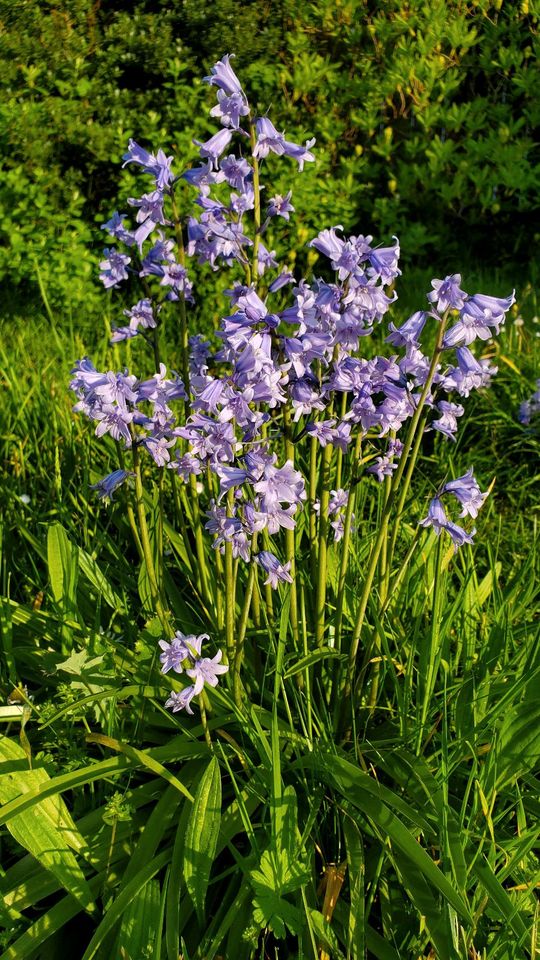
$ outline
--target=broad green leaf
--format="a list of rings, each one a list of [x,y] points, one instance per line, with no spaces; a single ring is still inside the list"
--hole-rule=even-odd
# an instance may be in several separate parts
[[[87,742],[96,742],[125,754],[126,756],[139,762],[139,764],[158,774],[171,784],[189,800],[193,800],[191,793],[180,781],[147,751],[142,751],[130,745],[104,735],[96,734],[87,735]]]
[[[114,610],[122,612],[125,610],[125,603],[113,589],[108,579],[99,567],[95,559],[79,547],[78,550],[78,558],[80,571],[96,590],[101,598]]]
[[[47,554],[49,575],[54,598],[66,619],[78,621],[78,611],[76,594],[79,568],[78,551],[77,546],[71,543],[64,528],[58,523],[54,523],[48,528],[47,545]]]
[[[161,909],[160,886],[156,879],[149,879],[136,894],[123,915],[117,942],[118,948],[118,955],[122,956],[122,949],[126,956],[134,959],[138,958],[149,957],[156,941]]]
[[[80,903],[91,912],[94,908],[92,893],[80,866],[71,848],[81,851],[86,846],[61,797],[53,796],[38,803],[33,810],[20,813],[9,820],[7,827],[14,839],[25,849],[34,856],[43,867],[55,876],[65,890],[73,894]],[[44,769],[28,770],[24,751],[17,744],[1,736],[0,746],[0,803],[4,805],[50,782],[50,777]]]
[[[170,872],[166,903],[166,924],[165,937],[168,960],[178,960],[180,949],[179,911],[182,879],[183,881],[182,866],[187,825],[192,805],[185,801],[178,823],[170,863]]]
[[[168,745],[148,751],[138,751],[132,747],[129,755],[117,757],[94,763],[69,773],[53,778],[47,783],[43,783],[6,804],[0,811],[0,825],[8,822],[12,817],[33,806],[47,797],[64,792],[103,778],[120,774],[125,770],[146,767],[174,784],[186,796],[185,789],[175,777],[166,770],[161,761],[169,761],[198,756],[204,753],[206,748],[197,743],[187,743],[181,738],[175,738]],[[97,742],[97,735],[93,735]]]
[[[139,892],[155,875],[163,867],[167,864],[170,858],[170,852],[168,848],[156,857],[140,871],[129,883],[124,886],[109,908],[94,934],[81,960],[92,960],[96,956],[101,945],[105,939],[124,915],[126,910]]]
[[[0,960],[25,960],[29,957],[35,957],[37,948],[81,912],[82,907],[75,897],[68,895],[61,900],[45,913],[33,924],[0,956]],[[97,894],[99,887],[99,882],[103,880],[103,876],[94,878],[91,885]]]
[[[348,956],[353,960],[364,960],[366,947],[365,938],[365,860],[361,834],[356,825],[346,814],[342,819],[342,825],[346,844],[350,894],[349,917],[347,939]]]
[[[200,781],[187,825],[184,853],[183,872],[187,888],[201,924],[204,919],[204,908],[207,889],[218,840],[221,817],[221,775],[217,758],[213,756]]]

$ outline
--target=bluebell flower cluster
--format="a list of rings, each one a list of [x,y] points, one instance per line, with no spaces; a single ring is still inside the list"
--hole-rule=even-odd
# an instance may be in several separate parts
[[[216,89],[217,103],[210,111],[221,127],[199,147],[199,164],[175,176],[172,158],[160,148],[154,155],[130,139],[123,165],[135,165],[152,180],[146,193],[127,202],[136,213],[132,229],[125,215],[115,212],[103,229],[129,252],[109,247],[100,266],[104,287],[115,288],[133,274],[144,280],[145,297],[123,312],[128,321],[113,331],[113,342],[141,337],[152,341],[165,301],[195,302],[185,256],[210,265],[213,270],[230,267],[236,272],[225,294],[228,302],[213,344],[192,332],[181,376],[162,365],[154,377],[141,381],[127,371],[99,373],[87,357],[75,364],[70,385],[77,395],[76,409],[96,423],[96,435],[108,434],[128,448],[134,445],[146,451],[158,467],[170,469],[182,483],[208,478],[205,525],[216,550],[259,567],[272,590],[292,581],[291,557],[283,558],[282,532],[296,529],[302,510],[321,511],[291,450],[305,438],[315,449],[331,447],[351,462],[361,446],[368,473],[379,482],[395,474],[404,450],[404,433],[422,402],[428,414],[424,428],[453,441],[464,409],[459,401],[489,383],[497,368],[470,348],[497,334],[514,299],[466,293],[458,273],[434,280],[425,305],[399,326],[390,321],[386,341],[395,352],[385,357],[363,347],[397,298],[394,286],[400,275],[398,239],[383,247],[361,234],[347,236],[339,224],[320,231],[309,244],[319,255],[320,276],[297,278],[262,241],[270,224],[286,223],[294,213],[291,189],[284,195],[265,190],[266,204],[261,211],[260,165],[273,155],[297,162],[299,171],[315,160],[312,139],[300,145],[287,139],[266,116],[255,116],[227,55],[214,65],[205,80]],[[191,698],[225,668],[200,657],[200,638],[178,637],[170,643],[162,642],[164,669],[183,670],[196,682],[167,702],[172,709],[188,709]],[[448,532],[457,547],[473,537],[447,517],[441,497],[450,493],[462,506],[462,516],[475,516],[484,499],[471,472],[447,484],[432,501],[422,526]],[[340,487],[330,492],[327,521],[336,542],[342,538],[349,491]],[[182,179],[194,189],[197,215],[178,216],[174,191]],[[110,497],[129,478],[129,471],[116,471],[95,486],[98,495]],[[435,355],[427,347],[442,331]]]
[[[229,669],[227,665],[221,663],[222,655],[221,649],[212,659],[201,655],[203,642],[210,639],[207,634],[197,635],[185,635],[178,630],[171,641],[160,640],[159,645],[161,649],[160,660],[164,675],[172,670],[178,674],[184,673],[194,682],[178,692],[172,692],[165,705],[175,713],[181,710],[185,709],[188,714],[193,714],[190,704],[193,698],[202,692],[205,684],[214,687],[218,685],[218,677],[226,673]]]

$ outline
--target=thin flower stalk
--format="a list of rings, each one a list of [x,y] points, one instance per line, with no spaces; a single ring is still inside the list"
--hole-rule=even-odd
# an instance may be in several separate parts
[[[165,632],[168,636],[172,636],[174,632],[164,605],[154,563],[153,552],[148,529],[144,499],[144,490],[143,486],[139,451],[137,443],[132,444],[132,453],[133,469],[135,476],[135,484],[136,504],[139,527],[140,541],[144,556],[150,588],[153,606]]]
[[[333,448],[330,443],[323,449],[319,520],[318,556],[316,606],[316,642],[318,647],[322,648],[324,642],[325,628],[326,597],[327,581],[327,565],[328,533],[329,523],[328,510],[330,495],[330,485],[331,463]]]
[[[404,444],[399,464],[392,481],[392,485],[381,520],[377,537],[371,551],[368,567],[360,600],[350,649],[348,671],[344,690],[343,705],[350,699],[355,671],[357,653],[366,612],[381,550],[387,535],[389,517],[407,464],[407,460],[417,434],[417,430],[421,420],[424,406],[434,378],[438,362],[448,315],[447,310],[440,322],[437,339],[428,374],[409,428]]]

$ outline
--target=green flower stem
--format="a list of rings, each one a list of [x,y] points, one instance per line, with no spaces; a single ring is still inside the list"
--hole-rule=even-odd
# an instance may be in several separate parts
[[[258,274],[258,253],[260,237],[261,219],[259,166],[258,159],[252,155],[253,173],[254,205],[253,217],[254,219],[254,238],[252,266],[252,274],[253,278],[257,278]],[[256,137],[255,126],[252,120],[250,120],[250,139],[253,154],[256,144]]]
[[[180,344],[182,377],[186,393],[185,408],[186,420],[190,414],[190,385],[189,362],[189,338],[185,298],[181,292],[178,298],[178,303],[180,315]],[[178,251],[178,258],[181,265],[185,267],[185,253],[181,222],[174,194],[171,192],[171,198],[173,218]]]
[[[412,477],[424,431],[424,427],[428,416],[428,410],[425,409],[422,416],[419,429],[400,491],[392,532],[389,543],[388,552],[388,575],[389,575],[392,562],[399,533],[401,520]]]
[[[322,458],[322,470],[319,517],[319,527],[316,608],[316,642],[319,648],[322,648],[324,642],[327,572],[328,526],[328,510],[330,495],[330,486],[331,460],[333,452],[332,444],[327,444],[324,448]]]
[[[317,519],[315,509],[315,502],[317,498],[317,485],[318,475],[317,471],[318,463],[318,442],[316,437],[312,437],[310,443],[310,461],[309,484],[308,509],[309,511],[309,532],[311,569],[313,582],[316,582],[317,564],[317,553],[316,549],[317,537]]]
[[[394,504],[414,441],[417,440],[415,447],[416,454],[409,469],[412,475],[420,444],[417,435],[419,423],[423,428],[422,413],[436,370],[447,320],[447,312],[440,322],[437,338],[427,378],[411,421],[398,467],[394,475],[391,488],[382,516],[377,537],[371,551],[357,614],[351,645],[347,675],[344,691],[343,702],[344,707],[350,698],[356,665],[356,660],[361,634],[371,590],[382,546],[387,536],[389,517]],[[421,437],[423,429],[419,431]]]
[[[441,652],[440,647],[440,626],[444,593],[444,575],[442,570],[443,548],[443,538],[440,534],[437,540],[433,592],[431,626],[429,641],[429,651],[427,669],[425,673],[423,694],[416,743],[416,753],[420,755],[422,748],[422,742],[427,721],[429,709],[432,700],[433,690],[440,661]]]
[[[135,482],[136,504],[140,539],[148,576],[153,606],[167,636],[170,637],[174,635],[174,631],[170,622],[169,616],[166,610],[156,572],[148,528],[144,503],[144,493],[141,470],[139,449],[133,433],[132,448],[133,469],[135,474]]]
[[[336,472],[335,489],[337,490],[341,488],[342,478],[343,456],[343,450],[338,448],[336,464]],[[342,396],[340,419],[343,419],[346,413],[347,407],[347,394],[345,391]]]
[[[296,533],[295,528],[291,529],[286,528],[285,532],[286,548],[286,559],[290,564],[290,573],[293,582],[290,585],[290,603],[289,616],[295,649],[299,649],[298,603],[297,598],[296,569]],[[295,457],[295,448],[291,438],[290,409],[287,403],[283,409],[284,430],[285,438],[285,453],[287,460],[290,460],[294,467]]]
[[[243,659],[245,638],[250,609],[254,592],[256,565],[254,561],[250,565],[248,579],[245,592],[244,601],[237,632],[235,644],[233,690],[235,702],[238,707],[242,707],[242,695],[243,689],[241,681],[241,667]],[[255,532],[252,537],[251,551],[253,555],[257,550],[257,535]]]
[[[175,472],[171,470],[170,474],[175,508],[175,512],[182,539],[186,552],[188,570],[192,577],[197,569],[194,559],[190,540],[188,536],[185,520],[185,511],[182,505],[179,489],[179,485],[181,482]],[[181,483],[181,490],[185,486]]]
[[[225,541],[225,638],[227,658],[230,665],[234,667],[235,651],[235,586],[233,552],[232,541]],[[231,489],[227,497],[227,515],[232,517],[234,491]]]
[[[207,718],[206,710],[204,693],[200,693],[198,698],[199,702],[201,721],[203,728],[206,742],[210,750],[213,750],[213,747],[209,728]]]
[[[144,560],[144,554],[135,515],[129,494],[126,498],[126,513],[134,541],[140,560]],[[119,464],[121,469],[125,469],[125,458],[122,450],[119,448]]]
[[[211,606],[212,600],[212,593],[209,584],[208,574],[203,533],[200,515],[199,502],[196,478],[194,474],[190,474],[189,481],[192,518],[195,540],[196,555],[200,573],[201,583],[201,591],[204,599],[207,605]]]
[[[341,545],[341,554],[335,617],[335,649],[341,652],[341,637],[345,586],[349,557],[349,549],[353,514],[356,496],[357,471],[361,456],[362,435],[360,431],[357,437],[351,474],[348,499],[344,522],[344,530]]]

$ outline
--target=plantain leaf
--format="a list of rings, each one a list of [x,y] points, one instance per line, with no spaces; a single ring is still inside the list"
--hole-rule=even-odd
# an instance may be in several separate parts
[[[90,888],[72,849],[80,851],[86,846],[61,797],[56,795],[37,803],[32,810],[24,811],[12,817],[7,824],[8,829],[15,840],[58,880],[60,884],[91,912],[95,909]],[[0,737],[0,803],[4,805],[50,782],[50,777],[43,768],[29,770],[24,750],[17,744],[5,737]]]
[[[134,960],[138,958],[149,957],[157,938],[161,908],[160,885],[156,879],[150,879],[138,891],[123,915],[117,943],[117,952],[119,957],[124,955]]]
[[[210,873],[214,858],[218,839],[221,819],[221,779],[219,763],[213,756],[200,781],[188,822],[185,841],[183,864],[183,872],[187,888],[201,924],[204,919],[204,908]]]
[[[78,547],[71,543],[65,530],[60,523],[54,523],[48,528],[47,545],[47,557],[49,574],[53,596],[65,619],[75,621],[79,620],[76,594],[79,568]],[[66,639],[71,633],[66,625],[62,631]]]

